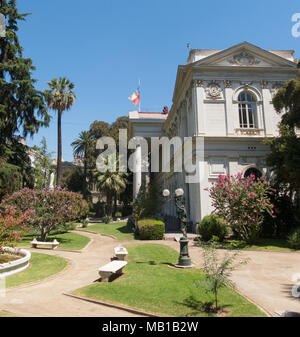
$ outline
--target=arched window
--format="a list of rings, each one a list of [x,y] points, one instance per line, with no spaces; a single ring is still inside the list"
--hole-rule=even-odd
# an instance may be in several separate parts
[[[257,106],[255,97],[250,93],[245,91],[241,93],[240,93],[238,97],[239,109],[239,116],[240,128],[257,128],[257,120],[256,116]]]
[[[262,175],[261,171],[254,167],[250,167],[249,170],[248,168],[244,174],[244,178],[251,177],[249,176],[253,175],[255,176],[255,180],[261,179]]]

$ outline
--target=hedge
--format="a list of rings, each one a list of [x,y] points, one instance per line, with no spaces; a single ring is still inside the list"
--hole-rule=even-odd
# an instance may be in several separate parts
[[[165,230],[165,226],[164,222],[161,221],[153,218],[143,218],[145,219],[141,219],[138,221],[137,230],[137,234],[140,240],[162,240],[164,236]]]

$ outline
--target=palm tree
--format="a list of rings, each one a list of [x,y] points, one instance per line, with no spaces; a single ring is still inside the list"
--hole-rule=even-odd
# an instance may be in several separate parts
[[[107,205],[106,215],[112,216],[112,202],[115,197],[115,201],[119,195],[126,190],[127,180],[128,174],[124,172],[120,172],[119,167],[119,158],[111,155],[104,159],[104,165],[107,167],[116,167],[116,170],[108,170],[105,172],[99,172],[98,170],[94,170],[94,176],[96,180],[96,184],[99,191],[104,193],[106,197]]]
[[[87,195],[87,176],[88,164],[91,159],[91,154],[95,146],[95,139],[91,134],[89,131],[82,131],[79,135],[79,136],[75,141],[71,143],[72,148],[73,146],[73,151],[74,155],[81,156],[83,157],[84,169],[84,185],[83,183],[84,189],[83,194],[86,199]]]
[[[51,82],[47,83],[50,89],[45,92],[45,94],[48,105],[49,108],[57,111],[58,115],[58,148],[57,153],[58,151],[57,158],[57,186],[59,186],[61,181],[62,167],[61,168],[62,156],[62,148],[61,125],[61,121],[62,113],[66,110],[70,110],[74,104],[76,96],[73,91],[75,85],[65,78],[61,78],[57,79],[52,79]]]

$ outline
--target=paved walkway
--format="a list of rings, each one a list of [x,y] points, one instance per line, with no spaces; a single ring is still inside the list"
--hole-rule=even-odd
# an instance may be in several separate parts
[[[116,241],[108,237],[90,233],[80,232],[80,234],[88,237],[93,240],[81,253],[53,250],[30,250],[36,252],[54,255],[68,259],[71,262],[69,268],[53,278],[47,279],[36,284],[18,287],[7,291],[5,299],[0,297],[0,306],[1,310],[6,310],[20,316],[33,317],[39,316],[70,317],[115,317],[136,316],[129,312],[91,303],[66,296],[62,294],[90,284],[99,278],[98,269],[103,264],[108,263],[113,255],[113,249],[116,245]]]
[[[53,250],[31,250],[67,258],[70,262],[69,268],[52,278],[30,285],[8,290],[5,298],[0,298],[0,309],[9,311],[20,316],[51,316],[86,317],[90,316],[99,317],[136,316],[128,312],[68,297],[62,294],[90,284],[99,278],[97,270],[102,265],[108,262],[113,255],[113,248],[117,246],[119,242],[109,237],[85,232],[77,232],[93,240],[81,253]],[[273,315],[278,311],[292,310],[300,312],[300,299],[291,297],[291,289],[293,285],[292,276],[300,272],[300,253],[284,252],[243,251],[240,257],[250,258],[250,262],[234,272],[232,278],[235,282],[239,291]],[[201,266],[201,249],[190,242],[190,254],[193,261]],[[174,241],[167,240],[157,242],[179,250],[179,243]],[[145,244],[145,241],[129,241],[121,243],[125,245],[134,244]],[[225,254],[226,250],[219,250],[219,254]]]

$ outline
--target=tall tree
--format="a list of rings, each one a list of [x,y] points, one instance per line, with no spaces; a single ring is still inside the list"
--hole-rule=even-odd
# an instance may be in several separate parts
[[[73,148],[74,155],[81,156],[83,159],[84,169],[83,176],[84,181],[83,184],[84,192],[83,190],[84,197],[86,200],[88,191],[87,184],[87,176],[88,170],[90,167],[91,156],[93,151],[95,147],[95,139],[91,134],[89,131],[82,131],[79,135],[78,139],[75,140],[71,145]]]
[[[22,54],[23,50],[17,35],[19,21],[25,21],[25,17],[29,14],[20,14],[17,9],[15,0],[0,0],[0,12],[5,18],[6,31],[4,36],[0,37],[0,197],[5,194],[13,191],[23,186],[32,187],[32,173],[30,159],[27,153],[28,148],[21,141],[19,136],[23,136],[32,135],[38,131],[41,126],[48,126],[50,118],[48,114],[43,92],[36,90],[34,86],[36,82],[32,77],[32,73],[35,69],[30,58],[24,58]]]
[[[46,90],[46,96],[49,108],[57,111],[57,116],[58,126],[57,130],[58,134],[57,153],[57,186],[60,186],[61,181],[62,169],[62,134],[61,125],[62,113],[66,110],[70,110],[74,104],[76,96],[73,90],[75,85],[65,78],[61,78],[57,79],[52,79],[48,84],[50,90]]]
[[[47,108],[44,98],[43,93],[34,88],[35,81],[31,76],[32,71],[35,69],[30,58],[23,58],[22,53],[23,49],[20,44],[17,34],[19,21],[24,21],[27,14],[20,14],[16,6],[16,0],[0,0],[0,13],[4,15],[6,19],[6,32],[5,37],[0,37],[0,142],[4,143],[11,139],[18,133],[24,136],[31,135],[38,131],[40,126],[48,126],[50,118],[47,112]]]

